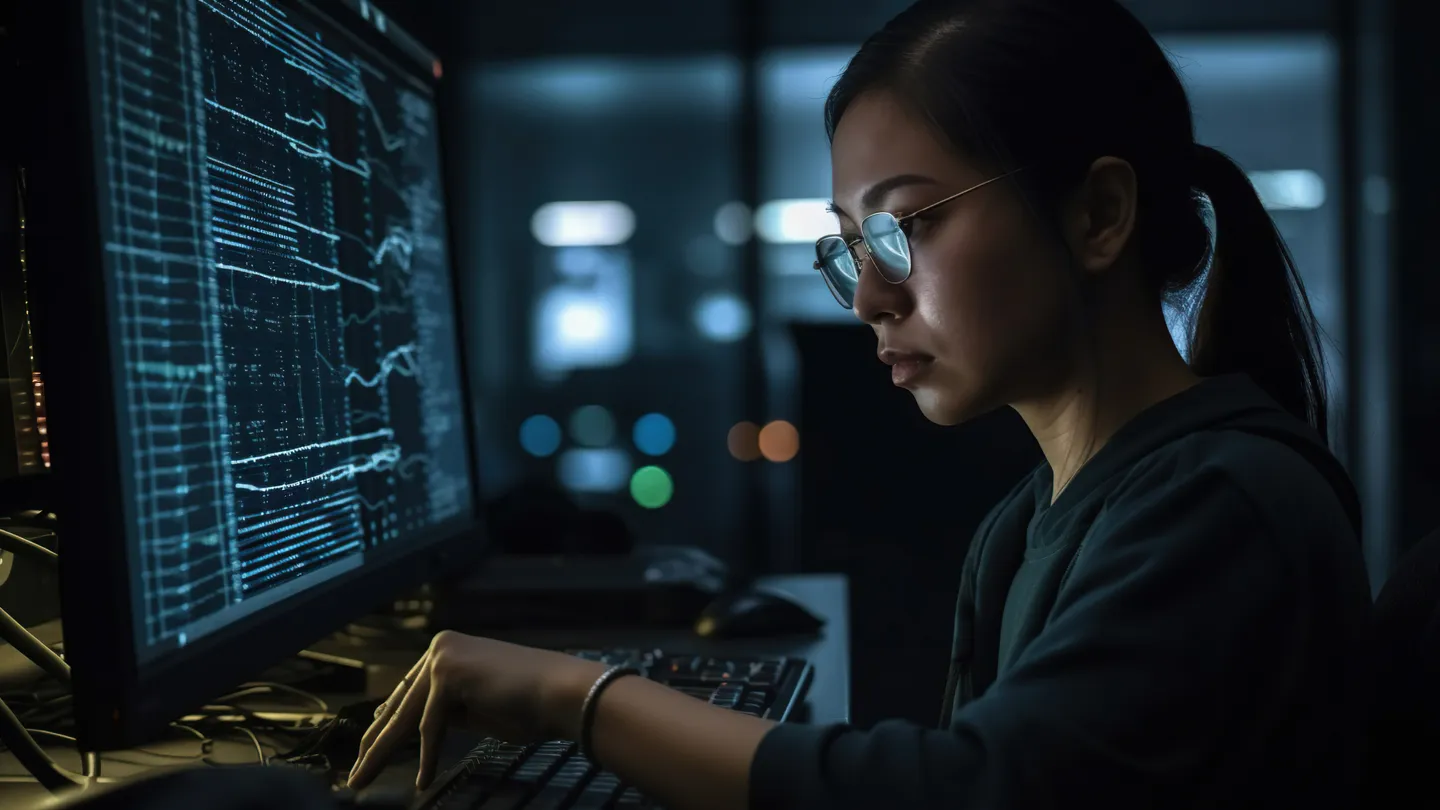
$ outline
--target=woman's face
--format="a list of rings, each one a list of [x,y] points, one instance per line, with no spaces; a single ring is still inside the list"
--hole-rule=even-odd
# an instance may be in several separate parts
[[[911,391],[925,416],[937,424],[955,424],[1035,394],[1063,361],[1068,302],[1072,301],[1063,249],[1041,226],[1012,183],[1001,181],[976,190],[913,220],[911,235],[912,274],[903,284],[888,284],[865,262],[854,301],[855,312],[877,335],[881,360],[891,366],[893,383]],[[929,128],[883,94],[871,93],[854,100],[839,122],[832,143],[833,189],[843,235],[854,240],[864,217],[879,210],[900,214],[914,211],[991,178],[994,173],[961,160],[932,134]]]

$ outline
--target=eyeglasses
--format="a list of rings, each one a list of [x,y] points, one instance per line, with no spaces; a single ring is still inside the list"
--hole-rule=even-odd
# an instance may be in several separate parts
[[[872,213],[862,221],[860,238],[848,241],[841,234],[821,237],[815,244],[816,260],[813,265],[821,274],[836,300],[847,309],[852,309],[860,272],[865,262],[857,253],[856,247],[863,242],[866,254],[882,279],[892,284],[901,284],[911,276],[912,268],[909,235],[913,218],[942,206],[974,191],[1015,174],[1018,169],[987,180],[908,214],[898,215],[887,212]]]

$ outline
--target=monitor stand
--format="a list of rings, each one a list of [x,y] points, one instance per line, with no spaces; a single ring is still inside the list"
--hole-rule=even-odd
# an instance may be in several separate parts
[[[363,694],[366,699],[385,699],[425,651],[433,636],[426,615],[410,616],[402,619],[384,614],[362,618],[300,652],[298,658],[312,665],[318,664],[329,670],[329,674],[319,677],[324,684],[316,688],[332,693]]]

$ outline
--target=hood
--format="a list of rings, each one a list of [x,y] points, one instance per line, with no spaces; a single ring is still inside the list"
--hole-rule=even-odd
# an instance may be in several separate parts
[[[1330,451],[1326,442],[1308,424],[1287,412],[1245,374],[1233,374],[1204,379],[1194,386],[1145,410],[1120,429],[1080,471],[1054,506],[1076,502],[1110,476],[1171,442],[1201,431],[1237,430],[1281,442],[1303,456],[1331,485],[1351,521],[1357,537],[1362,529],[1359,496],[1346,470]],[[1042,465],[1042,476],[1048,481],[1050,474],[1048,465]]]

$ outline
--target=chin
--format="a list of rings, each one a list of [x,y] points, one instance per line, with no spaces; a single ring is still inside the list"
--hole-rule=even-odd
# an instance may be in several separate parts
[[[971,395],[971,392],[963,392],[922,385],[910,391],[923,415],[932,423],[943,426],[954,426],[982,416],[996,408],[986,404],[981,397]]]

